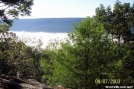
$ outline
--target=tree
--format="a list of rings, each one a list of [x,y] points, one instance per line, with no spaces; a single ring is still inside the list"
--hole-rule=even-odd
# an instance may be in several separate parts
[[[28,15],[29,16],[31,12],[31,7],[33,4],[33,0],[0,0],[0,8],[1,6],[0,13],[0,20],[1,18],[0,25],[0,31],[4,31],[4,30],[8,31],[10,26],[12,26],[12,21],[13,23],[12,19],[15,18],[17,18],[20,14],[21,16]]]
[[[117,40],[118,38],[118,42],[119,46],[124,44],[129,46],[126,49],[130,51],[125,55],[127,56],[125,60],[124,58],[123,67],[124,65],[123,69],[124,71],[128,71],[129,69],[129,72],[124,72],[124,77],[122,74],[122,77],[127,78],[127,77],[131,77],[133,81],[133,79],[134,71],[132,70],[134,61],[133,55],[134,35],[134,18],[133,20],[134,14],[134,3],[131,7],[130,4],[131,3],[125,3],[123,4],[118,0],[117,1],[114,5],[113,11],[109,5],[106,9],[101,3],[100,7],[96,8],[96,15],[94,16],[97,21],[103,23],[105,30],[111,34],[112,34],[112,36],[116,37]]]
[[[45,73],[43,77],[44,79],[48,80],[47,83],[54,86],[61,85],[72,88],[73,89],[90,89],[88,88],[95,89],[104,89],[103,83],[102,85],[95,84],[95,80],[98,79],[105,79],[118,78],[122,78],[119,76],[117,76],[121,73],[118,71],[122,71],[122,63],[124,60],[126,56],[126,52],[128,52],[127,47],[125,44],[121,46],[119,46],[115,41],[114,43],[113,39],[111,35],[105,32],[103,25],[92,18],[86,18],[85,20],[80,22],[76,25],[74,27],[74,31],[68,34],[68,37],[65,42],[59,42],[59,43],[56,41],[49,46],[45,51],[45,54],[49,56],[43,59],[45,60],[42,59],[41,64],[44,69],[44,73]]]
[[[117,1],[114,5],[113,11],[109,5],[106,9],[103,5],[102,3],[100,6],[101,7],[96,8],[96,15],[94,16],[96,19],[98,21],[104,24],[104,27],[106,31],[107,31],[118,39],[118,41],[120,44],[122,40],[125,42],[131,41],[133,40],[134,30],[133,32],[134,28],[134,19],[133,21],[134,13],[134,3],[131,7],[130,4],[131,3],[125,3],[123,4],[118,0]]]
[[[0,33],[0,67],[1,65],[0,70],[0,74],[4,74],[18,77],[23,78],[33,78],[39,80],[37,81],[41,81],[41,79],[43,72],[40,66],[40,59],[41,59],[43,55],[42,56],[42,51],[37,48],[30,47],[26,46],[26,44],[19,39],[14,33],[8,32],[4,32]]]

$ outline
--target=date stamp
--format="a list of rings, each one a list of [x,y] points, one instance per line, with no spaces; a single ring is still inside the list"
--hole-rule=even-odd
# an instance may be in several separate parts
[[[105,88],[111,88],[111,89],[115,88],[120,89],[118,88],[124,89],[122,88],[129,89],[133,89],[133,86],[105,86]]]
[[[95,84],[120,84],[121,82],[121,80],[119,79],[95,79]]]

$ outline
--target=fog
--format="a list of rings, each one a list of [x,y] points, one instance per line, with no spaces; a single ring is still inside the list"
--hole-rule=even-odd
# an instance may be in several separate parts
[[[32,46],[37,46],[39,43],[39,39],[42,43],[42,44],[41,48],[45,48],[48,44],[50,42],[54,39],[61,40],[65,40],[63,39],[67,37],[67,33],[54,33],[40,32],[29,32],[21,31],[23,32],[17,31],[12,31],[13,33],[17,33],[16,34],[19,38],[21,40],[27,44],[25,45]]]

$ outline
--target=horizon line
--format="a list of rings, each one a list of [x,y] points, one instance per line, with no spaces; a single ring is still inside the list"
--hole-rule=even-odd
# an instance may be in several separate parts
[[[88,18],[86,17],[43,17],[39,18],[17,18],[20,19],[41,19],[54,18],[58,18],[56,19],[61,18]]]

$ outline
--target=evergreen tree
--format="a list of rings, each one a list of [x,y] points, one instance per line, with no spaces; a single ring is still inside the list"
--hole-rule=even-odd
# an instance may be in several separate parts
[[[22,78],[33,78],[39,80],[37,81],[41,81],[41,79],[43,72],[41,67],[40,66],[40,59],[41,59],[43,55],[41,50],[38,50],[38,48],[35,48],[26,46],[26,44],[21,41],[14,33],[10,32],[4,32],[0,33],[0,67],[1,65],[0,70],[0,74],[5,74],[7,75],[14,76]]]
[[[28,15],[29,16],[31,12],[31,7],[33,4],[33,0],[0,0],[0,7],[2,7],[0,10],[0,31],[8,31],[10,26],[12,26],[12,21],[13,23],[12,19],[17,18],[18,18],[19,15],[24,16],[24,15]]]
[[[126,3],[122,4],[119,0],[117,0],[115,4],[114,5],[113,11],[109,5],[106,9],[103,5],[102,3],[100,6],[101,7],[96,8],[96,15],[94,16],[96,19],[98,21],[104,24],[104,27],[106,31],[107,31],[118,39],[118,41],[120,44],[122,40],[125,42],[131,41],[133,40],[134,30],[134,18],[133,20],[134,14],[134,3],[131,7],[130,4],[131,3]]]
[[[123,46],[117,46],[119,45],[115,42],[110,34],[106,33],[102,24],[97,22],[93,19],[87,18],[85,20],[80,22],[76,25],[75,24],[74,30],[73,32],[68,34],[69,38],[62,42],[62,41],[58,43],[57,41],[51,44],[50,45],[45,51],[45,54],[49,56],[48,57],[41,60],[41,64],[44,69],[45,74],[44,74],[43,78],[45,79],[48,84],[53,86],[62,85],[66,87],[69,87],[73,89],[90,89],[88,88],[95,89],[104,89],[104,84],[96,84],[95,81],[97,79],[105,79],[122,78],[121,74],[119,73],[123,73],[122,67],[122,63],[128,55],[126,57],[126,53],[128,52],[127,48],[128,46],[124,44],[121,45]]]
[[[132,78],[134,74],[133,67],[134,60],[133,55],[134,35],[134,18],[133,20],[134,14],[134,5],[133,3],[131,7],[130,4],[131,3],[123,3],[123,4],[118,0],[117,0],[115,4],[114,5],[113,11],[109,5],[106,9],[102,4],[96,9],[96,15],[94,16],[97,21],[103,23],[105,30],[111,34],[112,34],[112,36],[116,38],[117,40],[118,38],[118,43],[120,46],[124,45],[128,45],[127,50],[128,50],[130,51],[126,54],[126,58],[124,59],[123,66],[123,70],[126,71],[128,71],[123,73],[122,78],[126,78],[131,77],[130,79],[134,80],[132,79],[134,78]]]

